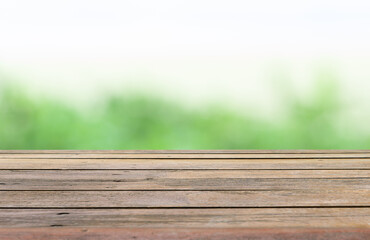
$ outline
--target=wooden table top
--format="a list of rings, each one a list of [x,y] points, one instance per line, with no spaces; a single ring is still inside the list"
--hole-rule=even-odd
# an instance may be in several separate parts
[[[370,150],[319,150],[261,151],[255,150],[171,151],[4,151],[0,152],[0,239],[170,239],[370,239]]]

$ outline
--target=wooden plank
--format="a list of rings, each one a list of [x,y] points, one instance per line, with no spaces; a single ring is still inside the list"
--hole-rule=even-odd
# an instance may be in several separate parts
[[[104,190],[225,190],[305,190],[309,185],[311,189],[333,189],[341,190],[362,189],[370,189],[370,170],[259,170],[147,170],[109,170],[105,171],[93,170],[52,170],[48,171],[42,170],[0,170],[0,190]]]
[[[0,239],[95,239],[233,239],[332,239],[347,238],[354,239],[368,239],[370,235],[370,181],[370,150],[270,150],[244,150],[188,151],[184,150],[164,151],[149,150],[145,151],[60,151],[56,150],[42,151],[12,151],[2,150],[0,154]]]
[[[169,159],[0,159],[0,169],[97,169],[101,170],[106,169],[212,169],[216,170],[221,169],[366,169],[370,170],[370,159],[183,159],[179,160]]]
[[[47,207],[52,208],[143,208],[152,207],[156,208],[163,207],[272,207],[333,206],[363,206],[370,207],[370,189],[356,189],[346,190],[330,189],[326,190],[322,189],[317,190],[308,185],[306,190],[277,190],[273,191],[267,190],[245,191],[0,191],[0,208],[43,208]]]
[[[263,154],[257,153],[232,153],[234,154],[226,153],[160,153],[90,153],[67,153],[63,154],[59,153],[29,154],[25,153],[21,154],[22,153],[5,154],[7,153],[0,154],[0,159],[45,159],[59,158],[78,159],[328,159],[352,159],[365,158],[370,159],[370,153],[365,152],[361,153],[353,153],[344,155],[336,153],[309,153],[305,154],[295,153],[267,153]]]
[[[160,227],[187,228],[228,228],[232,227],[255,228],[274,228],[278,227],[282,228],[286,227],[305,228],[340,228],[344,227],[359,228],[370,227],[370,208],[279,208],[251,209],[234,209],[227,208],[223,209],[9,209],[2,209],[0,216],[0,228],[11,227],[51,227],[55,226],[64,227],[120,227],[128,228],[135,227],[156,228]]]
[[[296,228],[274,229],[225,228],[217,229],[216,228],[204,229],[184,228],[186,229],[160,228],[69,228],[43,228],[13,229],[0,229],[0,238],[10,240],[35,240],[54,240],[58,239],[79,240],[85,239],[96,240],[152,240],[176,239],[187,240],[226,240],[224,239],[233,240],[247,239],[254,240],[310,240],[340,240],[344,239],[349,240],[362,240],[370,238],[370,229],[352,229],[352,228],[338,229],[312,228],[308,229]]]
[[[236,169],[232,170],[210,170],[206,169],[190,170],[183,170],[0,170],[0,181],[10,179],[17,179],[27,181],[31,179],[38,179],[48,181],[54,179],[74,179],[79,180],[84,179],[91,180],[95,179],[97,180],[102,179],[106,180],[111,178],[116,179],[136,179],[155,178],[178,179],[191,179],[226,178],[306,178],[317,178],[321,179],[326,178],[370,178],[370,170],[289,170],[240,170]]]

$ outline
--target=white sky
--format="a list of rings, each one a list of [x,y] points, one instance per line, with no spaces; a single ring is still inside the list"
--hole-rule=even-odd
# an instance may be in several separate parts
[[[91,57],[97,54],[112,57],[135,57],[151,55],[171,55],[245,54],[253,52],[269,54],[286,52],[327,53],[342,51],[369,53],[370,29],[370,1],[349,0],[345,1],[323,0],[300,1],[294,0],[224,1],[196,0],[176,1],[150,0],[142,1],[106,0],[102,1],[90,0],[69,0],[59,1],[37,0],[13,0],[0,2],[1,53],[3,58],[24,58],[36,55],[60,57]]]
[[[0,71],[9,74],[14,74],[36,88],[42,88],[55,93],[70,96],[85,96],[87,100],[96,89],[114,89],[124,86],[139,88],[143,86],[165,89],[168,95],[198,102],[205,99],[226,99],[241,105],[247,102],[274,109],[274,88],[268,81],[268,71],[278,63],[290,71],[295,84],[304,89],[312,83],[312,71],[322,61],[337,69],[349,97],[356,102],[369,102],[368,92],[370,73],[370,1],[348,0],[313,0],[309,1],[285,0],[261,0],[245,1],[189,0],[184,1],[168,0],[103,0],[65,0],[61,1],[39,0],[2,0],[0,4]]]

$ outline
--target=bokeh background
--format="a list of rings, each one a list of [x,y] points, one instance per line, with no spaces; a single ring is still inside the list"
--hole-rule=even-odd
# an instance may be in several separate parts
[[[71,0],[57,1],[35,0],[13,0],[0,2],[0,149],[342,149],[369,149],[370,143],[370,1],[350,0],[313,0],[309,1],[275,0],[244,1],[192,0],[183,1],[175,0]]]

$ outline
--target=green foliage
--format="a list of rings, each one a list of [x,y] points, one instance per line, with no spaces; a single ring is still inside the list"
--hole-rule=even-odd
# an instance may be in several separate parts
[[[337,122],[343,109],[335,87],[332,83],[327,85],[320,84],[314,97],[309,101],[303,101],[291,96],[287,95],[283,104],[286,108],[284,120],[274,121],[269,121],[255,117],[251,114],[247,116],[221,107],[209,107],[197,111],[187,109],[180,105],[168,102],[152,96],[138,95],[111,96],[89,111],[82,112],[63,103],[50,99],[33,98],[16,88],[3,87],[0,91],[0,149],[7,149],[311,149],[368,148],[370,141],[370,137],[349,138],[343,134]]]

